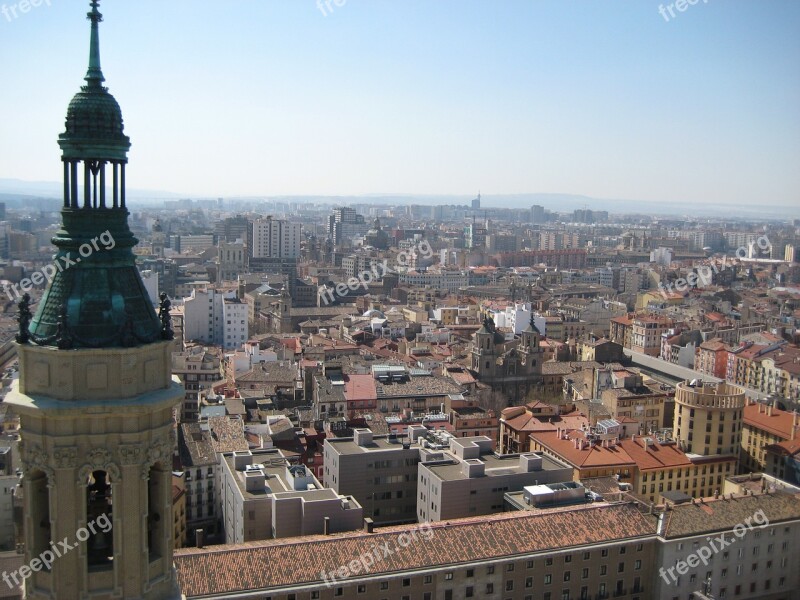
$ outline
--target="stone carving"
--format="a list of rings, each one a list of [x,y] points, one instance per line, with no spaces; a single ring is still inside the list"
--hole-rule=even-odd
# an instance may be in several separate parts
[[[56,468],[74,468],[78,465],[77,456],[78,451],[77,447],[62,447],[54,449],[54,460]]]
[[[103,448],[96,448],[87,453],[87,462],[79,469],[77,483],[80,485],[86,485],[92,473],[99,470],[107,472],[109,483],[115,484],[120,482],[121,478],[121,473],[118,465],[112,461],[111,453],[107,450]]]
[[[48,486],[51,487],[55,484],[55,474],[53,469],[49,464],[49,455],[39,446],[34,444],[29,446],[20,441],[19,448],[24,473],[29,474],[33,471],[41,471],[47,476],[48,482]]]
[[[120,464],[124,465],[133,465],[140,462],[142,455],[141,445],[131,444],[129,445],[119,445]]]
[[[172,460],[172,446],[169,441],[162,439],[151,444],[147,451],[147,457],[145,462],[142,466],[141,476],[144,481],[149,478],[150,468],[155,464],[160,463],[167,468],[171,468]]]

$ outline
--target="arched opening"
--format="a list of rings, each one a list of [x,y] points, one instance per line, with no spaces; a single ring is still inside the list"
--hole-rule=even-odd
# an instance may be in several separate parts
[[[108,473],[102,470],[97,470],[92,472],[87,481],[87,526],[88,538],[86,539],[88,563],[89,567],[96,568],[110,567],[114,558],[113,541],[113,518],[112,509],[113,503],[111,482]],[[106,522],[108,526],[102,527]]]
[[[47,476],[42,470],[33,470],[25,476],[29,485],[26,493],[30,494],[31,518],[32,529],[30,538],[32,546],[31,556],[39,556],[43,552],[50,549],[52,539],[50,509],[50,493]]]
[[[169,480],[164,475],[171,473],[164,469],[160,463],[156,463],[149,469],[147,486],[148,498],[147,529],[147,542],[150,562],[165,555],[166,551],[167,535],[166,528],[171,526],[171,522],[167,500],[172,497],[167,495],[167,482],[171,480],[171,475]]]

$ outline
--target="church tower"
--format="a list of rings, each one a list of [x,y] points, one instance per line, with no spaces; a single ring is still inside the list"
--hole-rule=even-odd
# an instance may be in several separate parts
[[[532,311],[529,324],[521,335],[521,341],[519,349],[521,356],[521,364],[524,368],[526,374],[541,374],[544,352],[540,345],[541,341],[541,334],[534,322],[534,314]]]
[[[26,599],[80,600],[85,598],[161,600],[179,597],[173,565],[171,460],[175,444],[173,410],[183,399],[183,389],[171,375],[172,332],[166,295],[157,315],[137,270],[132,249],[138,242],[129,229],[125,177],[129,139],[124,133],[120,107],[104,86],[100,65],[98,0],[93,0],[88,15],[91,26],[89,67],[84,85],[68,106],[65,132],[60,135],[64,178],[62,224],[52,241],[57,248],[51,281],[33,317],[26,297],[20,304],[18,347],[20,374],[6,400],[21,417],[24,503],[25,561],[33,570],[24,582]]]

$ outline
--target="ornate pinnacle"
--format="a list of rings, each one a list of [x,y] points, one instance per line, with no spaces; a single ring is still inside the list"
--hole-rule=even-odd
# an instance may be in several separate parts
[[[102,15],[99,11],[99,0],[92,0],[90,3],[92,9],[86,16],[91,22],[90,53],[89,67],[85,79],[90,85],[99,86],[105,79],[102,73],[100,59],[99,30],[99,24],[103,19]]]

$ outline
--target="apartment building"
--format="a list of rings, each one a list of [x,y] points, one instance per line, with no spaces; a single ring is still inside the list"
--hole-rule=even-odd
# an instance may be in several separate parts
[[[338,532],[358,529],[362,526],[363,518],[361,506],[352,496],[343,496],[323,486],[304,464],[292,465],[278,449],[224,453],[220,465],[222,515],[226,543],[235,544],[267,539]]]
[[[200,412],[200,397],[202,393],[210,391],[215,383],[222,379],[219,352],[202,346],[193,346],[182,352],[172,354],[172,373],[178,376],[185,389],[184,401],[182,405],[180,418],[182,422],[198,420]]]
[[[638,433],[644,434],[657,431],[663,427],[666,402],[669,397],[669,392],[654,382],[648,386],[644,384],[642,375],[622,369],[617,370],[596,370],[595,380],[606,378],[611,386],[599,392],[599,396],[604,406],[608,408],[611,417],[617,420],[627,419],[635,421],[638,425]]]
[[[202,529],[206,540],[215,539],[221,533],[218,528],[219,516],[218,488],[217,483],[219,464],[211,430],[208,422],[196,422],[182,423],[178,430],[178,438],[180,461],[183,468],[185,489],[186,533],[187,543],[194,544],[197,529]]]
[[[662,334],[666,333],[673,325],[672,319],[654,316],[638,316],[633,318],[631,325],[631,342],[630,349],[637,352],[656,357],[660,356]]]
[[[724,379],[727,371],[727,363],[728,349],[724,342],[718,338],[714,338],[703,343],[698,347],[696,355],[694,368],[699,372],[717,378]]]
[[[268,217],[252,221],[248,233],[248,246],[249,256],[256,259],[265,258],[284,258],[297,259],[300,255],[302,236],[302,225],[284,220]]]
[[[517,455],[499,455],[494,452],[493,440],[484,436],[462,438],[450,438],[448,449],[442,448],[435,439],[427,442],[420,451],[421,460],[418,472],[417,519],[421,522],[427,522],[490,514],[502,511],[504,507],[504,493],[511,491],[518,491],[529,485],[552,483],[572,480],[572,468],[562,461],[534,453],[525,453]]]
[[[380,599],[451,600],[469,598],[493,600],[518,599],[557,600],[563,598],[618,598],[622,600],[643,600],[659,597],[652,594],[652,574],[656,552],[655,519],[639,511],[632,503],[586,505],[570,509],[517,512],[429,524],[386,528],[339,534],[331,537],[253,544],[246,547],[176,551],[175,562],[185,598],[239,598],[243,600],[287,600]],[[260,568],[247,572],[247,591],[243,591],[237,564],[281,564],[281,569]],[[376,561],[366,570],[354,567],[361,558],[375,554],[375,548],[389,548],[391,554]],[[350,577],[335,576],[343,565]]]
[[[659,517],[657,552],[654,563],[652,597],[662,600],[682,600],[692,597],[693,593],[705,591],[706,595],[720,600],[797,599],[800,580],[798,561],[800,554],[800,502],[795,495],[780,493],[766,494],[737,496],[729,495],[673,506]],[[722,537],[726,539],[727,545],[723,546]]]
[[[235,291],[218,291],[209,287],[204,289],[193,289],[191,296],[184,299],[184,340],[222,346],[226,349],[237,349],[248,339],[248,317],[247,304],[237,299]]]
[[[792,458],[800,449],[800,417],[797,413],[779,409],[771,402],[751,402],[744,407],[743,426],[741,445],[741,468],[746,471],[755,472],[764,472],[783,479],[791,474],[785,468],[793,462]]]
[[[741,387],[724,382],[713,383],[695,380],[677,383],[675,394],[675,412],[673,437],[687,453],[705,456],[718,455],[738,456],[740,451],[745,403],[745,392]]]
[[[324,445],[324,465],[323,484],[339,494],[353,496],[362,507],[364,516],[373,519],[375,523],[389,524],[416,521],[417,467],[420,460],[419,447],[394,435],[374,435],[370,429],[355,428],[352,438],[326,438]],[[417,427],[411,426],[409,431],[414,431]]]
[[[573,469],[573,481],[579,481],[590,478],[614,476],[621,482],[631,484],[631,491],[645,502],[661,503],[666,499],[679,497],[687,500],[691,498],[710,496],[723,489],[724,478],[735,474],[737,459],[736,455],[701,456],[687,454],[673,440],[660,440],[653,436],[634,436],[621,440],[619,436],[620,426],[611,420],[610,425],[588,430],[564,430],[535,432],[530,435],[532,451],[540,452],[564,462]]]

